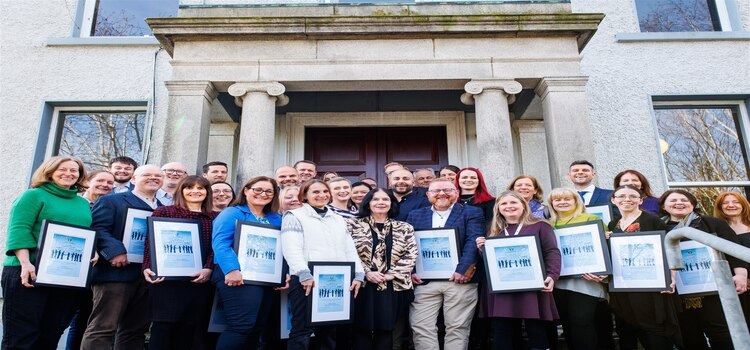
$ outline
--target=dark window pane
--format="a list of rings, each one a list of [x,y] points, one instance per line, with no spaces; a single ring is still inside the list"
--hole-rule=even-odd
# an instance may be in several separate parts
[[[716,14],[715,5],[713,0],[636,0],[636,4],[640,28],[641,32],[687,32],[710,31],[720,31],[721,27]]]
[[[713,107],[665,108],[655,109],[657,125],[662,147],[663,156],[669,182],[724,181],[748,181],[747,156],[737,128],[737,113],[734,107]]]
[[[129,112],[127,113],[71,113],[62,115],[63,124],[57,151],[57,155],[70,155],[80,158],[88,169],[99,169],[107,167],[109,159],[118,156],[128,156],[142,164],[142,151],[146,116],[145,112]]]
[[[177,15],[178,5],[178,0],[99,0],[94,18],[94,23],[92,33],[93,36],[138,36],[151,35],[151,30],[143,19],[151,17],[173,17]]]
[[[723,192],[737,192],[746,197],[747,197],[747,187],[687,187],[689,188],[681,188],[686,190],[696,196],[698,200],[699,206],[703,214],[709,215],[713,216],[713,208],[714,202],[718,195]],[[678,188],[677,186],[672,188]]]

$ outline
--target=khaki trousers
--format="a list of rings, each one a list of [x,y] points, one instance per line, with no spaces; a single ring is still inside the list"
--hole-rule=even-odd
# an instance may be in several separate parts
[[[477,283],[459,284],[447,281],[434,281],[415,287],[415,298],[410,307],[410,314],[409,318],[413,334],[414,345],[416,350],[433,350],[439,348],[437,337],[437,328],[436,324],[439,311],[442,305],[446,330],[444,350],[465,350],[468,346],[471,322],[478,299]]]

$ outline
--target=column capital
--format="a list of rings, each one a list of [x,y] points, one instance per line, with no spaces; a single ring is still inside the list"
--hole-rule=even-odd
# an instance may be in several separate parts
[[[278,82],[266,81],[259,81],[257,82],[237,82],[228,87],[228,93],[235,97],[235,103],[240,107],[242,107],[242,102],[246,94],[252,92],[262,92],[266,93],[270,96],[276,98],[276,106],[284,106],[289,102],[288,97],[284,93],[286,89],[284,85]]]
[[[584,76],[570,76],[566,77],[545,77],[541,79],[535,88],[535,93],[543,99],[550,92],[585,92],[586,85],[588,81],[588,77]]]
[[[470,105],[474,104],[474,96],[482,93],[486,90],[503,92],[509,99],[509,103],[512,103],[514,99],[514,95],[520,93],[522,90],[522,85],[518,82],[512,79],[498,80],[497,79],[487,80],[475,79],[465,84],[464,89],[467,92],[461,95],[461,101],[465,104]]]
[[[209,102],[214,100],[218,96],[218,92],[212,82],[208,81],[165,81],[164,84],[171,96],[188,96],[203,95]]]

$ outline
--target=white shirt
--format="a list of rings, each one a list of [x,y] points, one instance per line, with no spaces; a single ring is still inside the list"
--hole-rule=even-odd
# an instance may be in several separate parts
[[[596,187],[594,184],[589,185],[589,186],[582,190],[577,190],[577,192],[586,192],[582,197],[584,204],[585,205],[589,205],[590,202],[593,196],[593,193]]]
[[[156,209],[157,207],[157,201],[155,197],[153,201],[152,201],[147,198],[136,192],[132,192],[132,193],[153,209]]]
[[[168,206],[173,205],[173,195],[168,192],[167,192],[160,188],[157,192],[155,196],[162,204],[163,205]]]
[[[130,181],[120,186],[116,186],[118,185],[113,186],[112,193],[121,193],[130,191],[130,187],[131,183]]]
[[[453,205],[451,205],[447,210],[443,211],[439,211],[435,210],[434,206],[430,208],[433,212],[432,223],[432,227],[435,228],[441,228],[445,227],[448,218],[451,212]]]

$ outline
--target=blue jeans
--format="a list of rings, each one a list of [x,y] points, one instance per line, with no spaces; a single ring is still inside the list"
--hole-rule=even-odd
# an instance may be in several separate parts
[[[220,267],[216,264],[212,276],[212,282],[216,285],[218,295],[224,306],[227,328],[219,337],[216,347],[218,349],[257,349],[259,341],[259,337],[266,324],[271,309],[274,292],[272,288],[246,284],[241,286],[229,287],[224,282],[224,274]]]

